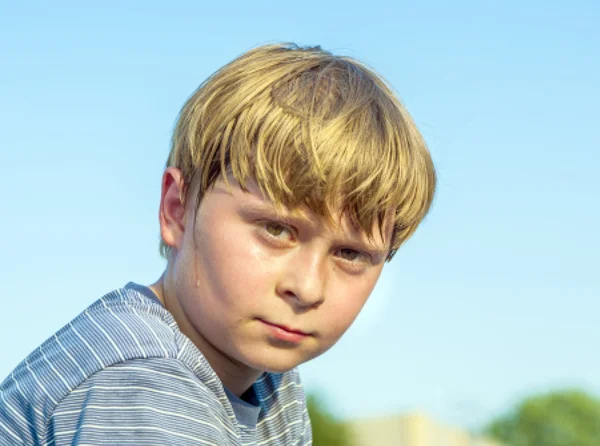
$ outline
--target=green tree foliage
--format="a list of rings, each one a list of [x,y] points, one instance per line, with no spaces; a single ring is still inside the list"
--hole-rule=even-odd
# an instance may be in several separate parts
[[[527,399],[512,412],[491,423],[487,429],[489,435],[511,446],[600,446],[600,400],[595,398],[580,391],[561,391]]]
[[[309,415],[311,420],[313,436],[313,446],[344,446],[348,444],[348,433],[344,425],[337,420],[325,405],[322,400],[314,395],[308,395],[307,400],[307,404]]]

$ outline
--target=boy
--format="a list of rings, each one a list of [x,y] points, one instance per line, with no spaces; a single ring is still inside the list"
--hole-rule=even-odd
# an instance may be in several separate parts
[[[157,282],[147,287],[131,283],[101,298],[26,358],[0,386],[0,444],[49,444],[310,445],[311,429],[296,366],[327,351],[352,323],[371,292],[385,263],[412,233],[428,211],[434,193],[435,173],[427,148],[412,121],[385,83],[374,73],[353,59],[334,56],[318,48],[301,48],[291,45],[268,45],[248,52],[212,75],[184,105],[177,122],[162,184],[159,216],[162,253],[167,260],[166,270]]]

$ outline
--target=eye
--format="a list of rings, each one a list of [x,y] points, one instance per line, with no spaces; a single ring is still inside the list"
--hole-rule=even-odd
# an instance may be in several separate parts
[[[346,248],[339,250],[339,255],[344,259],[349,261],[353,261],[357,259],[357,258],[362,254],[357,251],[352,249]]]
[[[266,222],[265,225],[265,230],[271,235],[275,237],[278,237],[288,229],[284,226],[276,222]]]
[[[343,248],[338,250],[337,255],[342,259],[347,262],[358,264],[359,263],[370,263],[370,257],[364,253],[351,248]]]
[[[293,241],[294,235],[293,230],[286,225],[282,223],[275,221],[264,221],[260,223],[262,235],[267,239],[279,243],[287,243]]]

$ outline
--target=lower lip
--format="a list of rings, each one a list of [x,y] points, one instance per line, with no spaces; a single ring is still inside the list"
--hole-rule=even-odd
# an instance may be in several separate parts
[[[305,339],[309,335],[300,333],[288,331],[278,326],[269,323],[262,320],[260,320],[267,328],[272,335],[280,340],[292,343],[299,343]]]

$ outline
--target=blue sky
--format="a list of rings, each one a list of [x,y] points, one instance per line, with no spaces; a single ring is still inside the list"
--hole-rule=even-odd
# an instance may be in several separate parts
[[[3,297],[0,315],[0,379],[41,342],[104,293],[131,280],[149,284],[159,276],[165,264],[159,256],[157,212],[160,179],[176,114],[188,95],[215,69],[257,44],[282,41],[322,45],[325,49],[359,58],[383,74],[396,89],[427,140],[439,172],[439,189],[433,209],[420,229],[387,267],[363,313],[339,344],[322,357],[301,367],[307,389],[324,392],[331,407],[344,419],[422,410],[446,422],[474,429],[528,393],[576,386],[600,395],[600,298],[599,260],[600,240],[600,131],[598,127],[600,95],[600,6],[591,0],[569,2],[500,2],[303,2],[292,5],[272,2],[107,2],[88,7],[79,2],[26,2],[0,5],[0,148],[3,164],[0,186],[3,193],[0,235]]]

